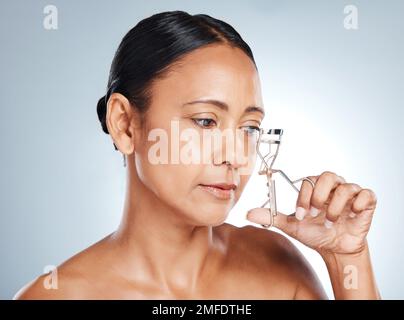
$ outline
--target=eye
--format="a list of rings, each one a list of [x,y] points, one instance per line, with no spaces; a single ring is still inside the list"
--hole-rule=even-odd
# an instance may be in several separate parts
[[[256,126],[246,126],[242,128],[248,133],[246,134],[252,135],[256,134],[260,131],[260,127]]]
[[[208,118],[203,118],[197,119],[195,118],[191,120],[197,125],[203,128],[210,128],[216,124],[216,121],[212,119]]]

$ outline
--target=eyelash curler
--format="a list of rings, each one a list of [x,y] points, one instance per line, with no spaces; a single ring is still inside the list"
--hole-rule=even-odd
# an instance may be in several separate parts
[[[259,175],[263,175],[267,176],[268,200],[260,207],[263,208],[268,205],[270,220],[269,224],[260,224],[265,228],[269,228],[273,226],[275,218],[277,214],[276,194],[275,181],[272,176],[278,172],[292,187],[296,192],[300,192],[300,189],[295,184],[301,181],[308,181],[314,187],[314,183],[309,177],[305,177],[292,181],[281,169],[273,169],[273,164],[278,154],[281,142],[281,138],[283,134],[283,129],[270,129],[266,132],[261,128],[259,132],[259,136],[256,147],[257,154],[262,160],[258,173]],[[268,151],[264,156],[260,150],[261,144],[267,144]],[[275,147],[275,152],[271,153],[273,144]]]

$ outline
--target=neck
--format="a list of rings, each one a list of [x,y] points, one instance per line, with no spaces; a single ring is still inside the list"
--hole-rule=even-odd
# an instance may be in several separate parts
[[[188,292],[195,290],[207,264],[208,258],[212,258],[214,242],[214,233],[211,226],[195,226],[185,223],[183,218],[176,213],[174,209],[161,202],[156,195],[141,182],[136,173],[136,169],[132,167],[133,161],[129,161],[126,196],[122,221],[113,237],[118,245],[119,259],[123,256],[122,268],[126,274],[133,274],[133,270],[137,270],[134,277],[138,280],[155,283],[166,291],[182,290]]]

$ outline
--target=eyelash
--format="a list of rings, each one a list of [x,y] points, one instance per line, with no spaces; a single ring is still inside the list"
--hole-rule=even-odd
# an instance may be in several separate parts
[[[259,132],[260,131],[260,127],[254,126],[246,126],[245,128],[253,129],[255,131]],[[248,133],[252,134],[255,132],[250,132]]]
[[[191,120],[198,126],[204,129],[210,129],[210,127],[206,127],[200,124],[198,121],[202,121],[206,120],[214,122],[216,125],[216,121],[214,119],[206,118],[192,118]],[[260,127],[256,126],[246,126],[242,128],[246,128],[251,129],[258,132],[260,131]],[[249,134],[254,134],[254,132],[248,131],[246,132]]]
[[[203,128],[205,129],[209,129],[209,128],[202,125],[197,121],[202,121],[206,120],[213,121],[216,125],[216,121],[214,119],[206,118],[192,118],[191,120],[198,126]]]

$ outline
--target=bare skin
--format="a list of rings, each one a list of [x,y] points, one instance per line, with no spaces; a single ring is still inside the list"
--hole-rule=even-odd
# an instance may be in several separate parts
[[[202,265],[194,265],[188,260],[186,266],[190,272],[195,272],[194,279],[191,275],[183,275],[174,267],[166,272],[171,272],[168,280],[159,278],[158,270],[151,266],[142,266],[146,261],[127,259],[122,258],[127,250],[124,245],[121,249],[112,234],[58,267],[58,290],[45,289],[43,284],[47,275],[40,277],[24,291],[18,294],[18,299],[294,299],[304,292],[304,298],[322,299],[326,297],[313,272],[304,259],[288,241],[280,235],[250,226],[239,228],[224,223],[221,227],[215,227],[213,233],[213,242]],[[194,232],[205,232],[205,229]]]
[[[170,133],[170,120],[179,118],[181,131],[189,127],[208,130],[195,125],[194,119],[213,119],[216,127],[233,129],[260,125],[264,115],[258,111],[245,112],[248,106],[263,107],[258,73],[250,59],[239,49],[223,45],[214,45],[196,50],[186,56],[163,78],[155,82],[152,87],[153,99],[144,121],[126,98],[118,93],[112,94],[108,102],[107,124],[111,137],[120,151],[127,156],[127,188],[122,220],[118,230],[57,267],[58,289],[45,289],[44,285],[47,275],[42,275],[16,293],[15,299],[327,299],[326,295],[309,263],[287,238],[278,233],[258,227],[248,226],[240,228],[224,223],[231,208],[237,203],[250,176],[240,174],[240,169],[247,164],[240,163],[235,155],[239,150],[226,156],[226,162],[215,161],[224,150],[214,150],[211,164],[151,164],[148,160],[148,151],[152,143],[147,140],[147,133],[154,128],[161,128]],[[300,193],[297,205],[309,210],[312,205],[321,209],[317,217],[307,216],[301,221],[292,216],[279,215],[275,221],[275,226],[320,253],[327,265],[336,298],[343,299],[380,298],[373,276],[366,239],[376,202],[374,192],[349,184],[335,173],[327,172],[311,178],[316,182],[314,190],[309,184],[304,184]],[[237,187],[229,200],[217,199],[203,189],[200,185],[219,182],[235,183]],[[360,276],[358,289],[348,291],[344,286],[343,269],[347,264],[357,266]],[[267,223],[267,212],[255,208],[246,218],[255,223]],[[212,103],[196,103],[184,105],[188,102],[203,99],[222,101],[229,107],[225,110]],[[324,229],[324,217],[335,223],[332,229]],[[354,224],[343,217],[352,213],[359,217]],[[255,154],[247,154],[250,163],[255,161]]]

